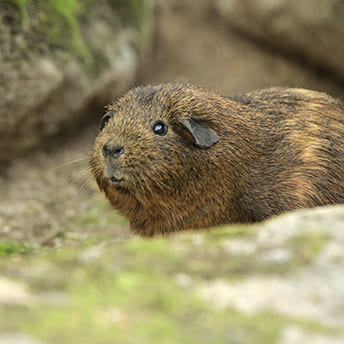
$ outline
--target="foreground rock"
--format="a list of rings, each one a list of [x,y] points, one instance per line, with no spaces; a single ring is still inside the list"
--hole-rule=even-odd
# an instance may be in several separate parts
[[[283,52],[303,60],[308,65],[328,71],[340,79],[344,81],[344,47],[342,43],[344,35],[344,3],[340,1],[324,0],[315,2],[311,0],[262,0],[258,1],[252,0],[245,1],[237,0],[215,0],[212,4],[219,16],[225,19],[231,26],[252,37],[260,40],[262,44],[272,46]]]
[[[57,252],[49,251],[45,254],[38,252],[9,256],[0,263],[2,275],[0,282],[0,338],[16,344],[15,338],[31,343],[102,343],[109,342],[136,343],[278,343],[287,344],[322,343],[326,344],[343,343],[344,336],[344,208],[339,206],[301,211],[278,217],[258,226],[230,226],[208,232],[185,233],[166,238],[148,240],[138,239],[104,242],[81,248],[64,248]]]
[[[153,1],[121,1],[103,0],[96,2],[84,2],[77,0],[61,4],[58,0],[43,2],[34,0],[29,2],[23,1],[5,1],[0,4],[0,39],[1,43],[0,60],[0,159],[12,158],[15,154],[39,144],[42,138],[56,134],[67,127],[78,126],[92,111],[96,105],[103,105],[115,97],[132,83],[135,77],[140,60],[149,47],[153,25]]]

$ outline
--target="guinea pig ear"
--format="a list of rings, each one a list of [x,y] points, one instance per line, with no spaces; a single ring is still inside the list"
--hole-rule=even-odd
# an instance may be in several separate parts
[[[195,143],[198,147],[203,148],[208,148],[212,146],[214,144],[219,141],[220,138],[214,130],[203,125],[191,118],[181,118],[177,120],[180,123],[191,133],[195,141]]]

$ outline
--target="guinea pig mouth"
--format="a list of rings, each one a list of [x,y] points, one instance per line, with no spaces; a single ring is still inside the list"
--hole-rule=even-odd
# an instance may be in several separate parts
[[[123,181],[124,181],[124,178],[120,178],[114,175],[110,177],[111,182],[116,183]]]
[[[119,172],[108,166],[107,169],[107,178],[113,183],[119,183],[123,181],[124,181],[124,179],[120,174]]]

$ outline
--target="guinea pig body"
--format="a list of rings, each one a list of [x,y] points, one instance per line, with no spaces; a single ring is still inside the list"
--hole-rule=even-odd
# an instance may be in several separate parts
[[[185,82],[173,82],[154,86],[150,85],[133,89],[108,108],[101,125],[101,130],[96,139],[90,157],[90,168],[99,186],[109,200],[113,207],[129,219],[131,229],[139,235],[148,236],[188,229],[194,229],[235,222],[255,222],[289,210],[344,202],[344,106],[342,102],[322,93],[300,89],[275,88],[251,92],[235,97],[224,97]]]

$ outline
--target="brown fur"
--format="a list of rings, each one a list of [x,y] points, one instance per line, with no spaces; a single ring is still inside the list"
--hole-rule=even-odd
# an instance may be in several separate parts
[[[195,229],[228,223],[261,221],[272,215],[296,209],[344,202],[344,106],[342,102],[322,93],[301,89],[275,88],[251,92],[235,97],[225,97],[183,82],[174,82],[165,84],[134,88],[107,109],[114,113],[96,139],[90,157],[90,166],[99,186],[114,207],[129,219],[131,228],[137,234],[147,236],[172,232],[191,228]],[[220,138],[208,147],[200,147],[190,131],[179,122],[180,118],[195,121],[205,128],[211,128]],[[122,144],[126,151],[117,159],[102,157],[102,147],[107,142]],[[168,133],[164,136],[156,135],[151,128],[156,120],[162,120],[168,124]],[[123,181],[112,182],[109,178],[114,174]]]

